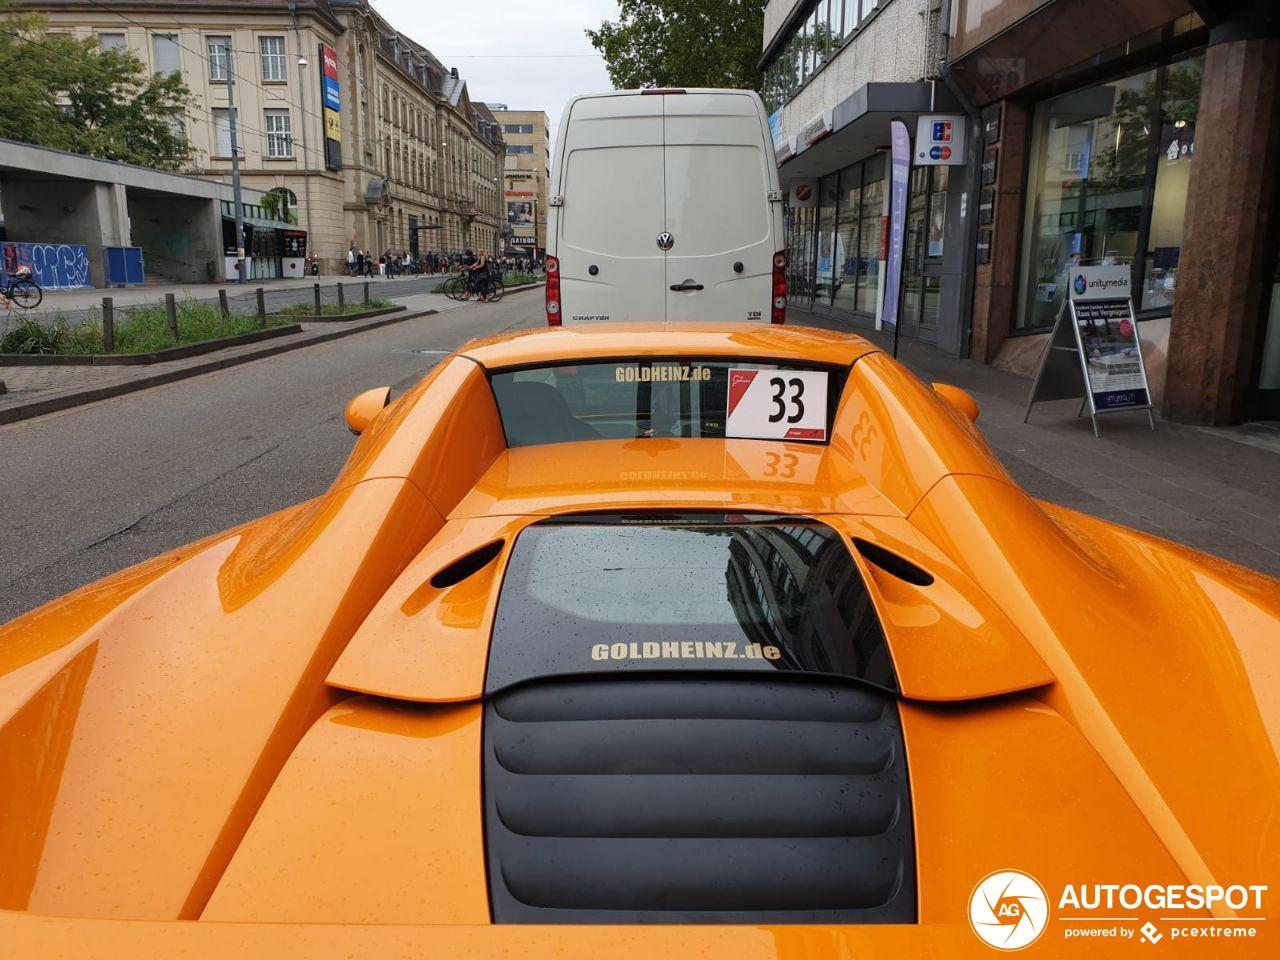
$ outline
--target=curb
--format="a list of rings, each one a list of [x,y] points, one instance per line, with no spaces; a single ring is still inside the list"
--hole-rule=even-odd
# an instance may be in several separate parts
[[[407,309],[401,306],[378,308],[347,315],[291,315],[297,323],[348,323],[394,313]]]
[[[261,349],[230,357],[215,358],[183,369],[167,371],[129,381],[38,400],[0,410],[0,425],[8,424],[166,384],[317,344],[337,339],[391,324],[437,314],[433,309],[379,319],[355,329],[338,328],[300,342],[273,343]]]

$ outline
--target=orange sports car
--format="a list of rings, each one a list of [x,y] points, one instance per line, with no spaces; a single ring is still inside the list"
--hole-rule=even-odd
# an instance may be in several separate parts
[[[1031,499],[1010,480],[976,429],[977,405],[954,387],[925,385],[864,339],[804,328],[723,325],[672,330],[657,326],[580,326],[471,342],[391,403],[389,387],[359,395],[346,410],[359,441],[327,494],[124,571],[0,627],[0,957],[651,957],[800,958],[1119,955],[1153,945],[1190,956],[1280,956],[1280,583],[1182,547]]]

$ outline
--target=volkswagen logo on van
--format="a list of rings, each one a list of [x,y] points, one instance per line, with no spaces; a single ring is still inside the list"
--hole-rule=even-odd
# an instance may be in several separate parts
[[[664,231],[658,235],[656,242],[659,248],[664,251],[670,250],[674,243],[674,236],[669,232]]]

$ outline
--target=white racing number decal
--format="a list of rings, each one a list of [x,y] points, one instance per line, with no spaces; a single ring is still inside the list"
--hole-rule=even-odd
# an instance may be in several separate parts
[[[823,441],[827,440],[827,417],[828,373],[820,371],[771,371],[731,369],[729,373],[726,437],[737,438]]]

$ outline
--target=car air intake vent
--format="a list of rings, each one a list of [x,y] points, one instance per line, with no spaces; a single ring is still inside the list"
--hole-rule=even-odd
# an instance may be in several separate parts
[[[901,729],[894,698],[867,687],[787,678],[649,677],[537,681],[491,696],[485,714],[485,803],[489,879],[495,923],[910,923],[917,919],[913,826]]]

